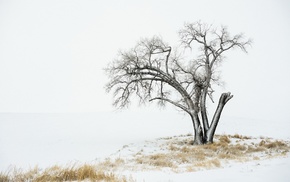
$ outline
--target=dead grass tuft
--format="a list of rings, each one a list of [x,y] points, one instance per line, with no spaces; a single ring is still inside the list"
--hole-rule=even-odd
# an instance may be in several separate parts
[[[211,160],[198,162],[193,165],[196,167],[201,168],[205,168],[207,169],[220,167],[221,165],[220,161],[217,159],[213,159]]]
[[[153,154],[147,155],[143,153],[142,156],[138,156],[138,158],[135,158],[135,162],[140,165],[145,165],[163,167],[171,167],[175,171],[177,171],[178,166],[183,166],[184,171],[195,171],[201,168],[209,169],[210,168],[216,168],[221,167],[223,163],[227,163],[229,161],[235,161],[240,162],[252,160],[259,160],[270,156],[281,155],[286,153],[289,151],[290,147],[286,142],[268,139],[267,140],[257,139],[250,137],[235,134],[237,135],[230,136],[232,135],[216,135],[214,142],[215,143],[198,146],[190,145],[188,141],[190,141],[190,137],[180,136],[182,137],[174,137],[171,139],[166,139],[167,143],[166,149],[163,153]],[[232,138],[234,142],[232,142]]]
[[[222,144],[229,144],[231,141],[227,135],[223,135],[219,137],[219,142]]]
[[[286,143],[282,141],[276,140],[272,142],[268,140],[262,140],[259,144],[260,147],[264,147],[270,149],[279,148],[283,148],[287,147],[287,144]]]
[[[243,162],[253,160],[258,160],[285,155],[289,152],[290,148],[289,142],[267,138],[254,138],[235,134],[237,135],[217,135],[214,139],[214,143],[198,146],[189,144],[192,139],[192,135],[185,135],[158,139],[153,145],[147,144],[142,147],[138,147],[126,159],[120,158],[120,153],[115,154],[119,156],[115,158],[108,158],[94,165],[69,165],[65,167],[55,166],[42,170],[37,167],[27,171],[24,171],[20,169],[14,168],[5,173],[0,173],[0,182],[13,182],[32,181],[30,182],[59,181],[129,181],[126,178],[118,176],[114,173],[118,170],[143,170],[170,169],[174,172],[191,171],[196,171],[202,169],[206,169],[219,168],[230,161]],[[129,144],[117,152],[127,151],[132,151]]]
[[[105,172],[92,165],[85,164],[80,166],[76,165],[72,165],[64,167],[57,166],[53,166],[44,170],[41,170],[37,167],[33,169],[29,170],[25,172],[21,169],[14,168],[5,174],[1,173],[0,176],[0,182],[20,182],[24,181],[37,182],[56,181],[54,182],[71,181],[81,181],[85,180],[94,181],[101,181],[114,182],[112,181],[127,182],[126,178],[117,176],[113,173],[109,172]]]
[[[228,135],[232,138],[234,138],[244,140],[252,139],[252,137],[240,135],[238,134],[234,134],[236,135]]]
[[[191,151],[191,149],[189,147],[185,146],[184,146],[181,148],[181,152],[184,153],[190,153]]]
[[[168,158],[171,157],[165,154],[157,153],[159,154],[155,154],[146,156],[141,156],[135,159],[136,160],[138,164],[145,164],[157,167],[174,167],[174,165],[171,159]]]
[[[176,146],[172,144],[169,145],[169,150],[172,151],[176,151],[180,149]]]

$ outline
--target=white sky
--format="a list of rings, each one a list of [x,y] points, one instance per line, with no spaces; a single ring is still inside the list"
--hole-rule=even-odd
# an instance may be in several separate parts
[[[290,120],[290,97],[289,72],[290,62],[289,58],[290,46],[290,1],[284,0],[263,0],[259,1],[245,0],[233,1],[199,0],[157,1],[149,0],[145,1],[127,0],[121,1],[75,0],[51,0],[47,1],[33,0],[0,0],[0,112],[95,112],[112,110],[112,94],[105,93],[103,86],[108,81],[102,69],[116,56],[118,50],[132,47],[139,38],[160,35],[168,42],[173,45],[178,43],[177,32],[185,22],[192,22],[200,20],[217,25],[223,24],[227,26],[232,34],[243,32],[254,41],[251,49],[249,47],[249,55],[237,50],[229,53],[222,67],[222,77],[226,84],[222,91],[231,91],[235,96],[226,106],[227,114],[235,117],[256,118],[268,120],[278,119],[286,122]],[[214,97],[217,100],[220,93]]]

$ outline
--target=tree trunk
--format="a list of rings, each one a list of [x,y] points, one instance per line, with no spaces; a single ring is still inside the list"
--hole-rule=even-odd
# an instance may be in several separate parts
[[[206,134],[209,128],[208,118],[207,115],[206,104],[207,88],[204,88],[203,92],[202,92],[200,104],[201,112],[203,126],[203,130],[204,134]],[[207,135],[204,135],[204,141],[207,141]]]
[[[194,138],[193,145],[200,145],[204,144],[204,137],[201,124],[200,125],[200,121],[197,113],[194,113],[190,115],[193,123],[194,133]]]
[[[207,141],[204,142],[207,143],[213,143],[213,139],[216,129],[217,126],[222,112],[225,105],[233,96],[229,91],[228,93],[224,93],[220,96],[219,103],[216,110],[214,115],[210,126],[208,130],[205,135],[207,136]]]
[[[230,92],[226,93],[221,94],[218,105],[217,107],[210,126],[209,127],[205,126],[202,127],[200,120],[197,112],[195,112],[189,113],[193,124],[194,132],[194,138],[193,145],[200,145],[209,143],[213,143],[213,138],[222,112],[225,105],[233,96]],[[204,128],[203,127],[206,127],[206,129]],[[204,118],[205,117],[201,118],[204,119]],[[204,121],[203,124],[205,124]]]

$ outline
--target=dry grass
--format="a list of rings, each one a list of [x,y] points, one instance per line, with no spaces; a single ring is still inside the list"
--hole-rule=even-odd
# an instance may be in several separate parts
[[[119,169],[119,167],[124,165],[125,164],[125,160],[121,158],[117,157],[119,158],[114,159],[114,160],[110,158],[106,158],[104,161],[100,162],[97,164],[97,168],[108,171],[115,171]]]
[[[184,135],[177,137],[159,139],[159,141],[163,140],[167,143],[160,146],[159,153],[148,154],[140,153],[133,158],[133,165],[142,165],[141,169],[151,169],[155,167],[158,169],[162,168],[171,168],[176,172],[178,168],[182,171],[194,171],[202,169],[218,168],[230,161],[243,162],[252,160],[256,160],[283,155],[289,152],[290,148],[289,143],[280,140],[266,139],[257,139],[250,137],[239,135],[216,135],[214,143],[198,146],[191,145],[192,141],[190,141],[191,136]]]
[[[239,135],[215,135],[214,143],[198,146],[192,145],[192,135],[184,135],[157,139],[152,142],[147,142],[142,146],[128,145],[119,150],[115,155],[101,161],[94,165],[69,165],[65,167],[55,166],[42,170],[37,167],[27,171],[15,168],[9,170],[5,173],[0,173],[0,182],[24,182],[28,181],[33,182],[56,181],[135,181],[115,174],[119,173],[125,170],[156,170],[170,169],[174,172],[190,172],[205,169],[219,168],[227,164],[231,161],[240,162],[255,160],[260,160],[285,155],[290,151],[290,147],[289,142],[267,138],[256,138]],[[119,157],[125,152],[125,158]]]
[[[221,167],[221,164],[219,160],[217,159],[213,159],[209,160],[203,161],[195,163],[194,162],[194,166],[198,167],[199,168],[212,168]]]
[[[240,135],[238,134],[234,134],[236,135],[229,135],[229,137],[239,139],[245,140],[252,139],[252,137]]]
[[[52,181],[56,182],[69,181],[92,181],[121,182],[125,182],[128,180],[124,177],[121,177],[111,172],[105,172],[97,168],[97,166],[85,164],[80,166],[76,165],[72,165],[64,167],[56,166],[51,167],[44,170],[42,170],[37,167],[28,171],[24,171],[21,169],[14,168],[5,173],[0,173],[0,182],[25,182],[27,181],[32,182],[43,182]]]
[[[169,156],[165,154],[161,154],[159,153],[157,154],[149,155],[145,157],[144,156],[138,157],[135,159],[138,164],[154,166],[155,167],[168,167],[172,168],[175,167],[172,161],[173,160],[168,159]]]

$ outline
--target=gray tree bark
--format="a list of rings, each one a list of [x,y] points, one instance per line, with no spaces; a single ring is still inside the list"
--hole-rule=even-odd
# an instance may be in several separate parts
[[[226,93],[223,93],[220,97],[219,102],[214,115],[210,126],[206,133],[205,132],[206,138],[206,142],[204,143],[213,143],[213,138],[218,124],[220,119],[221,114],[225,105],[233,96],[230,92]]]
[[[192,123],[193,121],[194,135],[195,135],[194,138],[193,144],[195,145],[199,145],[204,144],[204,137],[202,129],[202,126],[200,124],[199,118],[197,113],[195,113],[191,115]]]

